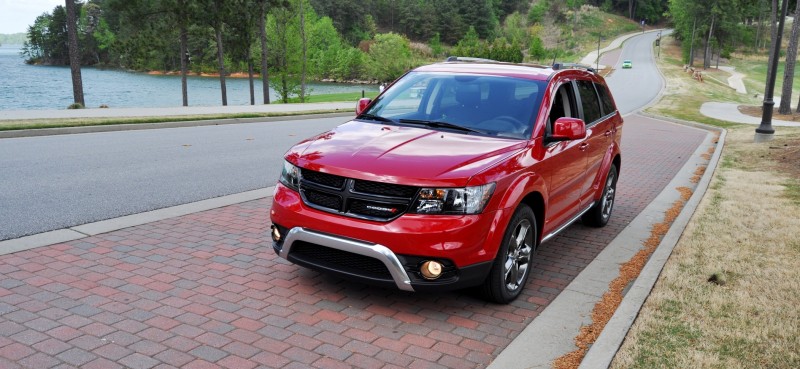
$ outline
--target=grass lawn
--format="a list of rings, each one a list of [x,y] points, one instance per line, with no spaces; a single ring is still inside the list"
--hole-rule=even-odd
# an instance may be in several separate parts
[[[312,93],[307,97],[306,102],[309,103],[332,102],[336,102],[353,101],[353,107],[355,107],[356,103],[361,97],[375,98],[379,92],[374,92],[366,91],[362,97],[362,92],[341,93],[316,95]],[[293,103],[299,103],[301,99],[297,98],[293,98],[288,102]]]
[[[247,113],[225,114],[201,115],[195,115],[156,117],[134,117],[126,118],[122,117],[106,118],[81,118],[47,119],[11,120],[0,121],[0,131],[4,131],[28,129],[75,127],[111,125],[136,124],[145,124],[175,122],[198,121],[228,119],[237,119],[267,117],[274,117],[315,114],[335,113],[340,111],[334,111],[320,110],[318,111],[286,112],[287,113]]]
[[[704,101],[733,101],[745,104],[759,104],[751,95],[743,96],[719,84],[695,82],[683,71],[675,45],[662,49],[662,66],[669,84],[662,101],[649,110],[653,113],[725,127],[728,131],[720,165],[715,173],[710,186],[612,364],[612,368],[800,368],[800,299],[800,239],[797,235],[800,224],[800,128],[776,127],[775,141],[757,144],[753,142],[755,126],[725,123],[704,117],[697,111]],[[764,73],[747,75],[747,88],[764,88]],[[758,67],[739,61],[736,65],[739,72],[758,71]]]

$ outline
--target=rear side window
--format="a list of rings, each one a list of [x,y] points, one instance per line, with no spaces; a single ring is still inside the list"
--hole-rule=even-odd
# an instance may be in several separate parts
[[[581,103],[586,124],[590,124],[600,119],[602,115],[599,100],[593,82],[581,80],[577,82],[579,94],[581,98]]]
[[[600,101],[602,108],[603,116],[609,115],[616,111],[616,107],[614,105],[607,88],[605,85],[595,83],[595,87],[600,97]]]

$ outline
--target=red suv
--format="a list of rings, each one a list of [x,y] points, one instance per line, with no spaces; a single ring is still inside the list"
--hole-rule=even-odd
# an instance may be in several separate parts
[[[296,264],[364,282],[411,291],[447,290],[478,286],[489,300],[507,304],[519,295],[530,275],[535,248],[580,219],[589,226],[605,226],[611,214],[620,167],[620,141],[623,122],[603,78],[589,67],[560,64],[541,66],[502,63],[475,59],[451,58],[446,62],[420,67],[403,75],[374,100],[360,99],[354,119],[320,135],[301,141],[287,152],[271,209],[273,249],[282,257]]]

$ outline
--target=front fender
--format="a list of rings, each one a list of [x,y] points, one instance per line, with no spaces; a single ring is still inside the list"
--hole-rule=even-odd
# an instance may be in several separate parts
[[[540,239],[542,222],[545,216],[544,211],[547,207],[548,192],[544,178],[536,172],[532,172],[527,174],[518,176],[510,183],[500,199],[498,209],[493,220],[491,230],[487,236],[486,245],[486,250],[494,259],[499,249],[506,229],[518,206],[531,194],[538,193],[541,197],[543,202],[540,207],[533,207],[537,217],[538,238],[537,243]]]

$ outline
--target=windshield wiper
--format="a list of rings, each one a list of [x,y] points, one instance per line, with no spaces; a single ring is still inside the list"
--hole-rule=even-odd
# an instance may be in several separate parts
[[[399,122],[401,123],[416,124],[425,125],[434,128],[445,128],[469,132],[477,133],[486,134],[487,132],[468,127],[458,125],[447,122],[439,121],[420,120],[410,119],[400,119]]]
[[[355,118],[358,119],[367,119],[371,120],[384,122],[395,123],[395,121],[391,119],[382,116],[371,114],[366,113],[362,113]]]

